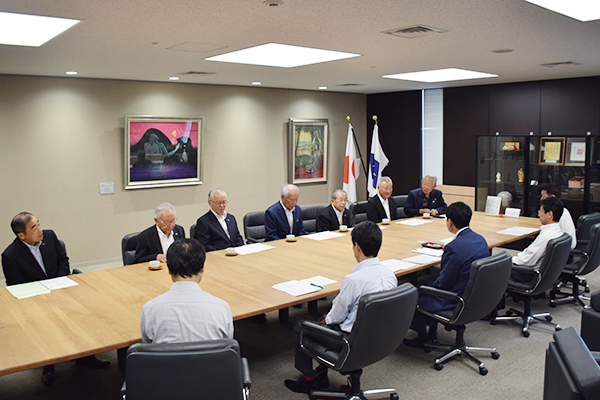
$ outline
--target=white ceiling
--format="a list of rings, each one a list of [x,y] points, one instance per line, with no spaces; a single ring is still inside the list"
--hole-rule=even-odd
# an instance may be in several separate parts
[[[190,71],[211,72],[208,76],[182,76],[178,82],[250,86],[253,81],[260,81],[264,87],[316,90],[320,86],[327,86],[332,92],[373,93],[418,89],[600,75],[600,21],[582,22],[543,9],[521,0],[285,0],[280,7],[268,7],[260,0],[59,0],[1,0],[0,11],[82,19],[81,23],[38,48],[0,45],[0,74],[63,76],[70,70],[79,71],[78,77],[154,81],[168,81],[169,77]],[[271,42],[356,53],[362,55],[356,58],[294,68],[278,68],[203,61],[207,57]],[[443,84],[428,84],[380,78],[384,75],[450,67],[475,70],[500,75],[494,78]],[[411,39],[390,36],[380,32],[420,24],[448,30],[447,33]],[[538,64],[573,60],[583,65],[548,68]],[[512,53],[494,54],[492,49],[514,48]],[[361,86],[339,86],[354,83]]]

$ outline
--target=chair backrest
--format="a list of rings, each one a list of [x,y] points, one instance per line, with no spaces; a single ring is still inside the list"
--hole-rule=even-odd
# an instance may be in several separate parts
[[[245,215],[243,219],[244,231],[244,235],[246,239],[246,243],[253,243],[264,242],[266,234],[264,223],[265,215],[265,211],[258,211],[254,212],[250,212]]]
[[[600,264],[600,223],[597,223],[591,226],[590,233],[590,237],[585,251],[588,255],[588,259],[584,266],[582,266],[577,273],[577,275],[584,275],[588,274],[596,269]]]
[[[391,196],[392,199],[397,208],[396,217],[397,218],[407,218],[407,216],[404,211],[404,206],[408,195],[397,195],[395,196]]]
[[[195,238],[195,233],[196,223],[194,223],[194,224],[190,226],[190,236],[188,237],[192,238]]]
[[[302,217],[304,229],[307,234],[316,233],[316,219],[326,206],[319,205],[315,206],[309,206],[301,208],[302,212]]]
[[[557,238],[549,240],[547,244],[545,254],[542,259],[539,270],[540,276],[540,281],[530,294],[533,296],[546,291],[553,287],[558,280],[566,264],[571,249],[572,239],[568,234],[564,233]]]
[[[135,253],[137,245],[137,237],[140,232],[136,232],[128,234],[123,237],[121,245],[122,249],[122,257],[123,265],[129,265],[134,264],[135,258]]]
[[[555,342],[551,342],[546,352],[544,383],[544,400],[600,399],[600,368],[596,362],[585,344],[573,327],[569,327],[554,334]]]
[[[455,308],[451,323],[458,325],[463,325],[481,319],[490,313],[497,305],[502,298],[509,281],[512,265],[512,259],[505,251],[496,255],[476,260],[471,264],[470,277],[462,297],[464,301],[464,307],[461,303]]]
[[[137,343],[132,345],[127,352],[126,365],[126,396],[128,400],[176,399],[180,400],[189,399],[220,399],[225,400],[234,399],[239,400],[243,399],[243,377],[238,341],[231,339],[182,343],[169,343],[161,344]]]
[[[350,352],[345,362],[340,368],[340,372],[356,370],[377,362],[393,352],[398,347],[408,331],[415,310],[417,299],[417,290],[411,283],[405,283],[393,289],[364,295],[360,298],[357,313],[357,318],[347,339],[350,345]]]
[[[576,234],[578,243],[577,247],[580,248],[585,247],[585,245],[591,236],[591,227],[596,224],[600,222],[600,212],[596,212],[589,214],[581,215],[577,221]]]
[[[353,226],[361,222],[367,221],[367,201],[357,201],[350,206],[350,214],[351,222],[352,226]]]

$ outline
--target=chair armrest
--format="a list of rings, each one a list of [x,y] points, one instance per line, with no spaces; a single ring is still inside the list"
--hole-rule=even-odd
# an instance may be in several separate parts
[[[243,384],[244,388],[250,388],[251,386],[251,381],[249,367],[247,358],[243,357],[242,359],[241,357],[242,374]]]
[[[258,240],[251,237],[247,237],[249,238],[246,238],[246,244],[261,243]]]
[[[124,380],[122,387],[120,391],[120,393],[123,399],[127,398],[126,397],[126,380]]]
[[[337,331],[326,326],[317,323],[312,321],[302,321],[302,330],[313,332],[326,336],[332,339],[341,340],[345,337],[345,332]]]
[[[536,270],[532,266],[528,266],[513,264],[512,266],[512,270],[515,271],[525,273],[535,274]]]
[[[460,301],[461,297],[455,293],[437,288],[432,287],[428,286],[422,286],[417,289],[421,293],[425,293],[445,298]]]

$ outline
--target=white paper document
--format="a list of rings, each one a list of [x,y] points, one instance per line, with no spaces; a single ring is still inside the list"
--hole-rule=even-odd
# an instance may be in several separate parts
[[[417,264],[426,264],[436,262],[440,262],[441,258],[428,255],[419,255],[417,256],[410,257],[402,260],[403,261],[409,262]]]
[[[444,243],[442,244],[447,244],[451,242],[454,238],[455,237],[449,237],[451,238],[440,239],[439,242]]]
[[[423,248],[418,248],[411,251],[413,252],[428,255],[436,257],[441,257],[443,253],[443,249],[434,249],[422,247]]]
[[[322,231],[324,232],[320,232],[303,236],[305,238],[313,240],[320,241],[344,236],[346,235],[343,233],[334,232],[330,231]]]
[[[388,268],[393,272],[401,271],[402,270],[411,269],[416,267],[416,263],[407,262],[402,260],[394,259],[389,259],[387,260],[381,261],[381,264]]]
[[[14,285],[8,286],[6,288],[12,295],[18,299],[21,299],[35,296],[43,294],[48,294],[52,292],[38,281],[34,281],[36,282],[32,282]]]
[[[506,217],[510,217],[519,218],[521,210],[522,209],[516,208],[509,208],[507,207],[504,212]]]
[[[431,220],[415,219],[409,219],[407,220],[397,221],[396,224],[399,224],[411,226],[417,226],[433,222]]]
[[[301,280],[301,282],[303,282],[323,287],[324,286],[338,282],[336,281],[325,277],[318,275],[320,276],[317,276]]]
[[[294,280],[272,285],[273,288],[287,293],[294,296],[298,296],[310,293],[315,292],[321,289],[321,288],[302,281]]]
[[[521,236],[530,234],[536,232],[540,230],[539,228],[532,228],[526,227],[515,226],[499,231],[495,232],[499,234],[500,234],[516,236]]]
[[[260,243],[254,243],[256,244],[251,244],[238,247],[235,248],[237,253],[240,255],[246,255],[256,253],[267,250],[274,249],[275,249],[275,247],[268,245],[267,245]]]
[[[66,276],[54,278],[40,281],[40,283],[50,290],[55,290],[75,286],[79,285],[79,284]]]

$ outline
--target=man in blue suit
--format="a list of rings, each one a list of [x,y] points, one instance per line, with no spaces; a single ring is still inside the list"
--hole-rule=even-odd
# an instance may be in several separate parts
[[[437,182],[435,175],[428,174],[422,179],[421,188],[415,189],[409,192],[409,193],[404,206],[404,212],[409,217],[418,216],[428,212],[433,216],[445,213],[446,211],[446,204],[442,196],[442,191],[435,189]]]
[[[285,238],[289,234],[293,234],[296,236],[304,235],[305,233],[302,220],[301,209],[297,204],[299,196],[299,190],[297,186],[292,184],[287,184],[282,187],[280,201],[274,204],[267,209],[265,213],[265,226],[266,236],[265,241],[277,240]]]
[[[227,203],[227,196],[226,192],[220,189],[214,189],[209,192],[208,199],[208,203],[211,209],[197,220],[194,237],[196,239],[203,244],[206,251],[211,251],[224,249],[230,247],[237,247],[243,245],[243,239],[239,231],[235,217],[225,211]]]
[[[454,234],[453,240],[444,246],[439,277],[433,282],[432,287],[452,292],[462,296],[470,276],[470,268],[473,261],[490,255],[488,246],[484,238],[469,228],[472,212],[469,206],[461,202],[455,202],[448,207],[446,213],[447,230]],[[425,348],[428,342],[437,341],[437,322],[421,313],[416,311],[410,328],[420,335],[412,340],[404,339],[404,343],[409,347]],[[423,293],[419,297],[418,304],[422,309],[432,312],[452,309],[456,306],[457,301]],[[429,332],[426,331],[429,324]]]

